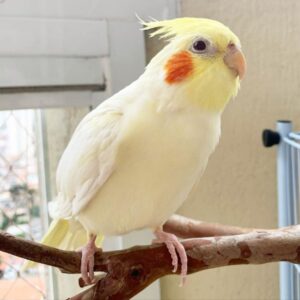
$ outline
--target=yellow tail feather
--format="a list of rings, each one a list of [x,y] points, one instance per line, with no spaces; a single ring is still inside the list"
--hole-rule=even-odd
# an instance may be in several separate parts
[[[57,219],[52,221],[48,230],[41,241],[42,244],[64,250],[75,250],[83,246],[87,243],[88,239],[88,235],[85,229],[78,222],[61,219]],[[22,271],[35,267],[37,264],[31,261],[27,261],[22,268]],[[98,236],[96,242],[97,246],[101,246],[103,240],[103,236]]]

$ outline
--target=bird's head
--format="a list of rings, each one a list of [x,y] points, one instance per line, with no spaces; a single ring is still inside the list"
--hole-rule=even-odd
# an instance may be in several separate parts
[[[221,23],[210,19],[188,18],[180,18],[178,19],[148,22],[143,22],[144,28],[156,30],[150,36],[158,35],[163,38],[169,38],[169,42],[152,60],[147,67],[145,73],[159,81],[163,84],[167,91],[171,93],[174,101],[176,97],[183,97],[188,101],[200,106],[204,109],[212,111],[222,111],[229,100],[236,95],[239,88],[240,82],[244,75],[246,68],[246,64],[244,56],[241,51],[241,46],[238,37],[227,27]]]

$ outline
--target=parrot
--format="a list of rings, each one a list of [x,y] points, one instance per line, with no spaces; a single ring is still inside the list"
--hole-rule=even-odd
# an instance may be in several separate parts
[[[173,19],[163,20],[140,21],[144,30],[152,30],[150,36],[157,36],[167,40],[167,44],[146,66],[143,74],[132,83],[103,102],[83,118],[74,132],[59,162],[56,175],[57,195],[49,207],[52,223],[42,242],[48,245],[68,249],[81,245],[81,277],[87,285],[95,282],[94,270],[94,255],[103,236],[122,235],[129,232],[146,228],[153,230],[156,242],[165,244],[169,252],[174,273],[180,267],[180,277],[184,281],[187,275],[187,255],[182,244],[176,236],[163,230],[163,224],[187,199],[204,172],[209,158],[219,142],[221,131],[221,116],[229,101],[236,96],[246,71],[246,62],[239,39],[228,27],[216,20],[201,18],[182,17]]]

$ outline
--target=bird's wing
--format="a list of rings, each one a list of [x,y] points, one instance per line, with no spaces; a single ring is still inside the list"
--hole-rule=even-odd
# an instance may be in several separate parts
[[[59,163],[56,176],[57,180],[58,197],[51,209],[51,213],[54,218],[64,218],[76,215],[91,199],[113,172],[116,153],[117,152],[118,138],[123,114],[122,109],[115,104],[107,101],[86,116],[78,126]]]

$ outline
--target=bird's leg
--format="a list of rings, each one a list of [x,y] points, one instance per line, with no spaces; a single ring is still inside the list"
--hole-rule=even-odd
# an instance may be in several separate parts
[[[174,267],[173,272],[176,272],[178,267],[178,257],[180,258],[181,268],[181,284],[179,285],[183,286],[186,280],[187,274],[187,257],[185,249],[176,236],[173,234],[162,231],[162,227],[160,227],[154,231],[155,237],[156,235],[156,240],[153,241],[156,243],[165,243],[168,249],[172,259],[172,264]]]
[[[82,254],[81,263],[81,273],[83,281],[88,285],[93,283],[94,281],[94,255],[98,248],[97,248],[95,243],[97,236],[93,234],[90,234],[88,243],[81,249]]]

